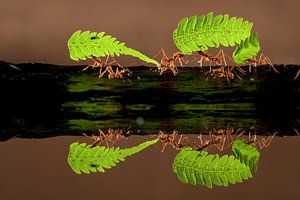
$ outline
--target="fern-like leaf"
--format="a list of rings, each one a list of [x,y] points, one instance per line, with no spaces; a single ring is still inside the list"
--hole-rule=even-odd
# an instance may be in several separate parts
[[[118,41],[114,37],[107,35],[103,32],[98,32],[100,33],[87,31],[82,32],[79,30],[74,32],[68,41],[67,45],[69,49],[70,57],[71,59],[76,61],[81,60],[85,60],[93,57],[98,57],[111,56],[111,57],[123,55],[129,55],[137,58],[143,61],[154,64],[160,66],[158,62],[135,50],[125,46],[125,44]]]
[[[116,148],[112,147],[113,148],[107,148],[103,146],[99,146],[93,147],[84,143],[79,144],[78,142],[73,143],[70,145],[70,149],[68,157],[68,164],[76,174],[81,174],[81,172],[88,174],[91,172],[105,172],[105,169],[108,169],[114,166],[121,161],[124,161],[126,157],[133,155],[154,144],[159,140],[157,139],[153,140],[147,141],[137,146],[125,149]]]
[[[233,143],[232,148],[232,149],[236,156],[239,161],[240,159],[240,162],[245,164],[250,167],[251,171],[253,172],[257,171],[258,161],[259,163],[260,154],[256,147],[253,146],[244,142],[243,140],[237,140]]]
[[[234,61],[238,64],[242,64],[247,60],[252,58],[258,54],[260,50],[260,46],[257,32],[251,35],[251,36],[240,43],[237,47],[233,53],[233,57]]]
[[[228,186],[229,182],[231,184],[239,183],[252,177],[252,175],[249,167],[242,163],[237,159],[233,156],[226,155],[221,157],[220,158],[218,154],[214,155],[210,155],[205,151],[197,151],[193,150],[189,147],[187,148],[183,148],[176,156],[173,163],[173,170],[177,175],[180,181],[191,184],[196,185],[198,184],[208,186],[206,187],[212,188],[213,184],[220,186]]]
[[[235,43],[240,44],[240,42],[244,40],[249,37],[253,24],[248,21],[244,21],[243,18],[230,17],[230,19],[228,14],[223,15],[219,15],[214,17],[212,11],[206,15],[198,16],[194,16],[186,18],[181,19],[179,23],[177,28],[173,31],[173,39],[175,44],[179,50],[186,54],[191,54],[197,51],[204,51],[208,49],[208,47],[213,47],[218,48],[220,44],[226,47],[235,45]]]

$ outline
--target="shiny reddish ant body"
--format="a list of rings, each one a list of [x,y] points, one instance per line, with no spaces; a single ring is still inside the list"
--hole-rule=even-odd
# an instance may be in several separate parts
[[[265,56],[262,52],[262,54],[260,54],[258,61],[256,58],[250,59],[248,59],[245,61],[249,63],[249,72],[251,72],[251,67],[252,65],[256,67],[258,65],[262,65],[267,64],[271,66],[276,73],[279,73],[275,68],[271,61],[269,57]]]
[[[183,135],[180,135],[180,137],[177,142],[176,139],[178,132],[174,130],[173,133],[168,135],[161,131],[159,131],[159,135],[158,137],[163,144],[162,153],[168,144],[169,145],[170,145],[177,150],[179,150],[184,147],[185,147],[185,145],[181,143],[185,140],[187,140],[187,139],[185,136],[183,139]]]
[[[163,49],[162,49],[153,57],[157,57],[161,52],[162,54],[162,56],[160,65],[157,70],[160,74],[160,75],[164,72],[168,70],[172,71],[173,74],[176,75],[178,71],[177,67],[175,63],[176,63],[177,60],[183,68],[183,63],[187,64],[188,63],[185,59],[184,61],[184,54],[183,54],[180,52],[175,53],[170,57],[168,57]]]
[[[263,138],[257,139],[257,138],[256,134],[253,138],[252,140],[250,136],[249,134],[249,140],[245,143],[250,144],[257,145],[257,143],[260,149],[267,148],[270,144],[274,137],[277,133],[276,131],[272,136],[270,136],[267,138]]]
[[[119,64],[116,60],[112,58],[112,61],[108,63],[110,56],[107,56],[105,62],[102,62],[101,58],[98,58],[94,56],[92,56],[92,58],[94,62],[92,65],[88,65],[87,67],[82,70],[83,71],[87,70],[90,67],[92,67],[92,69],[99,67],[99,72],[98,79],[102,78],[106,73],[108,73],[108,77],[109,79],[113,79],[115,78],[119,79],[130,76],[131,75],[130,71]],[[114,64],[118,65],[117,66],[116,70],[114,72],[112,65]],[[102,68],[103,70],[105,67],[105,69],[102,73]]]
[[[92,139],[94,141],[91,146],[94,147],[102,143],[103,142],[105,142],[107,147],[109,147],[109,143],[113,144],[112,145],[116,143],[118,140],[126,138],[129,134],[129,132],[128,130],[125,134],[122,129],[108,129],[107,133],[105,133],[100,129],[98,129],[99,133],[99,136],[92,135],[91,137],[87,136],[85,133],[81,133],[85,136]],[[114,137],[114,141],[113,139]]]

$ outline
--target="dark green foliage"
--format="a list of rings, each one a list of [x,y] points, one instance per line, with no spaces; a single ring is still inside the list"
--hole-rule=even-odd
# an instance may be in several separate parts
[[[105,172],[104,168],[105,169],[109,169],[114,166],[121,161],[124,161],[126,157],[133,155],[154,144],[159,140],[157,139],[153,140],[147,141],[137,146],[131,148],[121,149],[119,147],[115,148],[108,148],[103,146],[99,146],[93,147],[84,143],[79,144],[78,142],[73,143],[70,145],[70,149],[68,157],[68,163],[74,172],[81,175],[81,172],[88,174],[91,172]]]
[[[255,56],[259,53],[260,49],[260,46],[257,32],[255,32],[255,33],[245,40],[242,41],[237,47],[233,53],[233,57],[234,61],[238,64],[242,64],[249,59],[253,58]]]
[[[237,159],[233,156],[226,155],[221,157],[217,154],[212,156],[205,151],[196,151],[191,148],[183,148],[176,156],[173,163],[173,170],[177,175],[179,179],[184,183],[187,183],[195,185],[204,185],[212,189],[213,184],[220,186],[228,186],[229,182],[231,184],[239,183],[252,177],[252,175],[249,167],[242,163]]]
[[[245,164],[250,167],[251,171],[253,172],[257,171],[258,161],[259,163],[260,154],[256,147],[253,146],[246,143],[242,140],[236,140],[233,144],[232,149],[236,156],[240,161],[240,162]]]
[[[206,15],[198,16],[194,16],[186,18],[181,19],[178,25],[177,29],[174,30],[173,35],[173,39],[177,48],[181,51],[186,54],[191,54],[197,51],[204,51],[211,47],[218,48],[220,44],[226,47],[230,46],[234,46],[236,43],[239,44],[244,40],[250,36],[251,30],[253,24],[240,18],[232,17],[230,19],[228,14],[223,15],[219,15],[214,17],[212,11]]]

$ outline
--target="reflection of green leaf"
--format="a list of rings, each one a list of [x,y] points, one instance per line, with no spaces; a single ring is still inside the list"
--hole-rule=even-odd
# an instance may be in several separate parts
[[[149,110],[154,107],[153,105],[145,104],[129,104],[131,105],[126,105],[126,109],[135,111],[137,110],[144,111]]]
[[[232,149],[236,156],[240,161],[248,166],[249,166],[252,171],[256,171],[260,156],[260,154],[256,147],[253,146],[248,144],[241,140],[237,140],[233,143],[232,148]]]
[[[173,104],[172,107],[175,110],[184,110],[186,111],[191,110],[208,111],[212,111],[235,110],[242,110],[244,111],[255,110],[255,104],[253,103],[229,103],[223,104],[225,103],[221,103],[219,104],[216,103],[212,104]]]
[[[119,85],[119,84],[121,84],[116,82],[121,80],[110,80],[102,79],[98,80],[94,77],[89,74],[86,74],[82,73],[81,75],[71,76],[68,81],[67,88],[68,92],[74,93],[77,92],[79,93],[89,91],[109,91],[113,88]]]
[[[99,79],[99,80],[89,74],[82,73],[81,75],[70,76],[67,86],[67,91],[73,93],[78,92],[76,93],[81,93],[89,91],[99,91],[118,92],[122,92],[128,90],[132,90],[133,88],[138,91],[141,90],[141,91],[145,89],[146,88],[158,88],[159,86],[159,81],[156,81],[152,79],[158,78],[156,73],[152,73],[148,71],[142,71],[144,76],[143,81],[134,79],[130,81],[126,80],[108,79]],[[138,70],[135,74],[139,74]]]
[[[147,141],[134,147],[123,149],[118,148],[120,147],[114,148],[115,147],[109,148],[104,147],[100,146],[93,147],[84,143],[79,144],[78,142],[73,143],[70,145],[70,149],[68,157],[68,163],[74,172],[81,175],[81,172],[89,174],[91,172],[105,172],[104,168],[105,169],[109,169],[117,165],[120,161],[124,161],[126,157],[130,156],[137,153],[154,144],[159,140],[155,139],[153,140]]]
[[[73,102],[67,102],[63,104],[63,107],[67,108],[67,107],[72,109],[74,113],[75,112],[79,112],[84,113],[88,115],[95,116],[105,116],[109,114],[113,114],[119,111],[121,107],[122,106],[118,103],[109,101],[105,101],[105,99],[102,99],[102,101],[98,101],[90,102],[92,101]]]
[[[232,184],[240,183],[244,180],[246,180],[252,177],[252,175],[249,167],[242,163],[237,159],[233,156],[225,155],[221,157],[217,154],[213,155],[208,153],[204,151],[199,152],[191,149],[193,148],[183,148],[176,156],[173,163],[173,170],[177,175],[180,181],[184,183],[204,185],[212,189],[213,184],[220,186],[228,186],[229,183]]]
[[[68,122],[69,128],[71,129],[84,131],[98,129],[100,128],[98,124],[100,122],[98,121],[83,119],[70,119]]]

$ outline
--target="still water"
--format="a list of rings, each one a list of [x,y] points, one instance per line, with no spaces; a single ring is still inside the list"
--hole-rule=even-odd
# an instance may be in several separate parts
[[[278,75],[268,68],[263,70],[259,69],[253,75],[231,81],[207,78],[204,73],[196,69],[183,70],[175,77],[169,74],[160,76],[143,68],[134,69],[134,76],[129,80],[117,80],[97,79],[95,74],[84,74],[73,69],[63,70],[48,65],[47,72],[38,72],[34,66],[26,67],[33,70],[24,74],[3,76],[1,80],[1,135],[0,153],[2,160],[0,170],[1,199],[86,199],[91,198],[128,199],[189,199],[193,198],[218,199],[240,198],[245,199],[299,199],[300,177],[299,171],[300,165],[297,153],[300,149],[299,127],[300,121],[299,81],[292,81],[291,69],[283,67]],[[81,133],[97,133],[97,129],[119,128],[130,130],[131,135],[126,139],[118,142],[116,146],[131,147],[152,138],[161,130],[171,131],[175,129],[180,133],[194,139],[205,130],[227,128],[244,129],[245,133],[265,137],[276,134],[269,147],[260,150],[261,156],[257,172],[253,174],[253,178],[229,187],[214,187],[213,189],[181,183],[172,169],[173,160],[178,151],[169,147],[162,153],[162,145],[158,143],[129,158],[103,173],[94,173],[90,175],[78,175],[73,172],[67,162],[70,144],[77,141],[93,143]],[[231,153],[230,148],[220,154]]]

